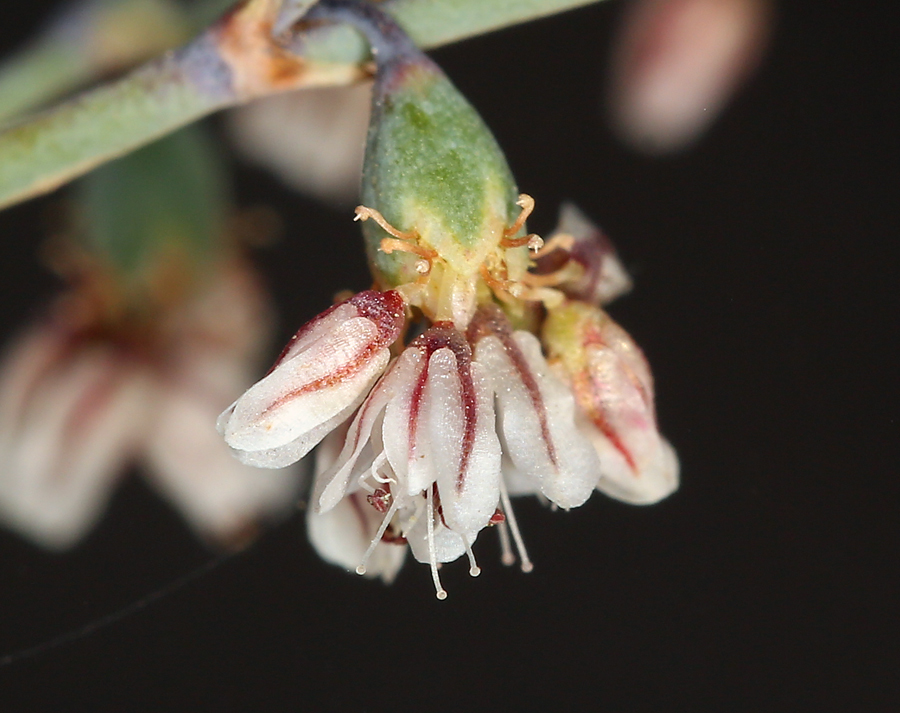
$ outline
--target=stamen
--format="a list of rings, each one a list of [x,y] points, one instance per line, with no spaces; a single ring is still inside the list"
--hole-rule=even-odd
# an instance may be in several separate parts
[[[568,281],[573,281],[584,274],[584,268],[579,264],[573,261],[569,261],[561,268],[555,271],[544,274],[527,273],[521,277],[521,281],[525,284],[531,287],[553,287]]]
[[[377,470],[387,461],[387,457],[385,451],[382,451],[374,460],[369,472],[371,476],[375,481],[383,484],[388,483],[392,483],[396,484],[397,481],[389,475],[387,476],[380,476]]]
[[[481,569],[477,564],[475,558],[474,553],[467,539],[464,535],[461,535],[465,546],[470,565],[469,575],[475,578],[481,574]]]
[[[438,569],[436,559],[436,551],[434,543],[434,518],[432,488],[430,487],[426,489],[427,508],[427,534],[429,551],[429,555],[432,577],[436,592],[436,596],[439,600],[443,600],[447,598],[447,592],[442,588],[438,573]]]
[[[511,566],[515,561],[515,556],[512,551],[508,527],[505,520],[499,523],[499,535],[501,547],[501,561],[504,566]]]
[[[506,281],[501,281],[494,277],[483,264],[480,269],[480,274],[482,278],[488,286],[501,301],[514,304],[517,298],[509,291],[516,286],[511,283]]]
[[[570,251],[575,243],[574,237],[568,234],[557,234],[552,237],[539,248],[532,257],[536,259],[544,256],[556,250],[561,250]]]
[[[410,531],[415,525],[418,520],[421,516],[423,509],[425,508],[426,500],[417,498],[415,510],[412,515],[406,519],[405,527],[402,527],[401,532],[401,537],[407,538]]]
[[[418,236],[415,231],[406,232],[398,230],[387,221],[379,211],[361,205],[356,207],[354,221],[365,221],[371,218],[383,229],[391,235],[402,240],[416,240]]]
[[[501,478],[500,487],[500,491],[501,503],[521,560],[521,570],[526,573],[533,571],[533,564],[529,558],[514,515],[508,493],[506,489],[505,484]]]
[[[406,252],[418,255],[424,260],[429,263],[430,270],[430,261],[438,257],[438,255],[435,251],[406,240],[394,238],[383,238],[380,244],[380,250],[386,254],[390,254],[394,252]]]
[[[520,194],[516,204],[523,209],[513,224],[504,230],[504,237],[509,238],[516,234],[523,226],[528,217],[533,211],[535,203],[533,198],[526,194]]]
[[[540,250],[544,244],[543,238],[536,234],[529,234],[520,238],[502,238],[499,245],[503,248],[516,248],[528,245],[529,250],[536,252]]]
[[[368,474],[364,472],[357,478],[357,482],[361,489],[362,489],[368,494],[374,494],[376,489],[365,480]]]
[[[511,294],[523,300],[533,302],[542,302],[549,309],[555,308],[565,301],[565,294],[559,290],[553,288],[541,287],[530,287],[521,282],[515,284],[511,290]]]
[[[356,569],[357,574],[363,575],[367,572],[366,564],[375,548],[381,540],[391,520],[399,507],[399,499],[395,498],[383,519],[375,535]]]

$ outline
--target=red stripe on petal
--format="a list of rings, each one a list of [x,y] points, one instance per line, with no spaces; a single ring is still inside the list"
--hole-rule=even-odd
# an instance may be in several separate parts
[[[555,447],[550,433],[546,410],[538,383],[518,345],[514,340],[512,327],[500,308],[494,305],[488,305],[480,308],[471,322],[467,332],[468,341],[475,343],[486,336],[494,336],[499,340],[528,393],[539,420],[541,435],[546,447],[548,456],[554,467],[558,469],[559,465]]]
[[[472,351],[464,336],[449,322],[438,322],[410,344],[410,348],[417,348],[423,351],[428,359],[437,350],[447,348],[453,352],[456,359],[459,381],[464,412],[464,432],[456,488],[458,492],[463,489],[470,456],[475,440],[477,421],[477,405],[474,382],[471,373]],[[420,397],[427,373],[427,366],[414,394],[413,407],[417,417]],[[410,426],[412,440],[413,421]]]

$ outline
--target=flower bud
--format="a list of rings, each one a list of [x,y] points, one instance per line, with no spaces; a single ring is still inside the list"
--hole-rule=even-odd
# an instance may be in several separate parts
[[[517,189],[503,153],[482,118],[432,61],[413,50],[396,54],[379,66],[373,90],[373,104],[363,173],[362,204],[379,210],[388,222],[401,231],[414,231],[420,243],[444,259],[453,274],[474,275],[503,237],[503,231],[518,216]],[[381,246],[388,233],[373,221],[366,221],[364,229],[368,253],[377,280],[387,288],[417,280],[416,255],[408,252],[382,253]]]
[[[398,338],[405,321],[405,304],[398,292],[365,291],[326,311],[303,326],[293,338],[268,374],[242,396],[219,417],[218,428],[239,459],[250,465],[274,468],[283,467],[299,460],[358,406],[390,360],[390,345]]]
[[[571,302],[550,311],[543,329],[543,340],[553,367],[570,382],[577,402],[590,422],[584,429],[600,456],[602,475],[596,487],[614,498],[636,504],[651,504],[671,494],[678,487],[678,462],[674,450],[658,432],[655,415],[652,375],[644,355],[628,334],[600,309],[580,302]]]

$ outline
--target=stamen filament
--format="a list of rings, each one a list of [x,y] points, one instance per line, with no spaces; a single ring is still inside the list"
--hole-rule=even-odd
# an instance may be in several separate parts
[[[469,561],[470,565],[469,575],[473,577],[478,577],[481,573],[481,569],[477,564],[475,558],[474,553],[468,540],[464,535],[461,535]]]
[[[362,559],[356,570],[357,574],[362,575],[366,574],[366,564],[375,548],[381,540],[391,520],[399,507],[399,499],[394,498],[377,531],[369,546],[364,554]]]
[[[427,512],[427,535],[429,551],[429,557],[432,577],[436,592],[436,596],[439,600],[443,600],[447,598],[447,592],[442,588],[438,573],[438,569],[436,559],[436,551],[434,543],[434,517],[432,487],[426,488]]]
[[[428,263],[428,268],[430,271],[430,261],[438,257],[435,251],[404,239],[390,238],[383,238],[380,244],[380,250],[386,254],[390,254],[396,251],[411,253],[419,256]]]
[[[369,472],[371,476],[375,481],[383,484],[388,483],[396,483],[395,479],[389,476],[380,476],[377,471],[387,460],[386,452],[382,451],[374,460]]]
[[[499,524],[498,530],[501,548],[501,563],[506,566],[511,566],[515,561],[515,556],[512,550],[509,533],[508,526],[505,520]]]
[[[533,571],[533,564],[529,558],[514,515],[508,493],[506,489],[505,484],[501,478],[500,487],[500,494],[502,507],[508,523],[520,557],[521,563],[521,570],[526,573]]]
[[[488,286],[501,301],[513,304],[516,304],[516,298],[509,290],[513,283],[496,279],[484,265],[480,269],[480,273],[485,282]]]
[[[542,247],[535,252],[531,257],[536,259],[544,256],[556,250],[561,250],[570,251],[574,245],[575,241],[574,237],[568,234],[557,234],[544,243]]]
[[[577,263],[570,261],[563,267],[556,271],[544,274],[527,273],[521,277],[521,282],[531,287],[554,287],[567,281],[576,279],[584,273],[584,268]]]
[[[365,221],[371,218],[385,231],[396,238],[407,241],[415,241],[418,237],[415,231],[405,232],[399,230],[390,224],[379,211],[361,205],[356,207],[354,221]]]
[[[523,226],[534,208],[535,203],[533,198],[526,194],[520,194],[516,203],[522,210],[513,224],[504,230],[504,237],[508,238],[514,236]]]
[[[535,254],[543,248],[544,242],[542,238],[536,234],[529,234],[520,238],[502,238],[499,245],[503,248],[514,248],[526,246]]]

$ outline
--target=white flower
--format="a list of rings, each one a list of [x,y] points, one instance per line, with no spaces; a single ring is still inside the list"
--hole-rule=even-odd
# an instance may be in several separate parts
[[[0,367],[0,521],[46,548],[63,549],[74,545],[99,519],[117,478],[134,461],[142,462],[155,488],[181,510],[190,524],[203,536],[226,545],[242,545],[260,518],[286,510],[299,487],[296,471],[260,472],[235,461],[211,424],[228,396],[248,382],[267,324],[264,300],[252,276],[241,268],[224,273],[186,305],[133,335],[103,325],[78,292],[63,296],[45,319],[32,327],[10,347]]]
[[[221,414],[218,421],[219,431],[242,462],[259,467],[278,468],[296,462],[353,412],[388,364],[391,344],[397,339],[405,322],[405,304],[399,293],[369,291],[358,294],[326,311],[303,326],[294,336],[268,374]]]
[[[500,309],[494,306],[486,306],[479,311],[469,328],[469,338],[475,345],[477,362],[485,367],[491,376],[497,401],[499,429],[503,435],[504,450],[515,469],[529,480],[551,502],[565,509],[580,506],[588,499],[600,475],[600,463],[589,441],[575,428],[576,408],[571,390],[550,371],[537,338],[526,331],[514,332]]]
[[[399,532],[407,540],[416,559],[431,564],[438,597],[447,596],[437,581],[437,562],[449,562],[468,552],[479,531],[490,522],[500,498],[500,445],[495,430],[495,422],[490,384],[481,366],[472,362],[470,349],[463,336],[449,323],[437,323],[416,339],[403,352],[370,393],[350,425],[343,450],[332,467],[319,476],[314,487],[313,506],[320,512],[329,512],[346,496],[362,488],[389,503],[371,551],[395,518]],[[365,556],[359,566],[365,572]]]
[[[438,577],[438,565],[467,555],[473,576],[479,573],[472,547],[484,527],[499,525],[504,564],[513,562],[513,541],[525,572],[532,568],[511,507],[510,495],[534,494],[564,510],[582,505],[597,488],[631,502],[649,502],[670,493],[677,484],[677,460],[656,430],[649,370],[633,343],[605,321],[594,331],[609,338],[609,345],[585,339],[590,321],[600,309],[578,300],[567,303],[566,294],[597,302],[611,300],[631,285],[608,240],[574,209],[566,210],[562,227],[538,255],[536,270],[517,284],[482,272],[483,284],[472,278],[467,300],[456,299],[454,274],[441,263],[438,277],[435,257],[423,248],[421,277],[397,290],[363,292],[322,314],[300,329],[272,370],[220,417],[220,429],[239,459],[274,468],[300,459],[320,442],[307,527],[312,544],[327,561],[390,581],[404,561],[398,544],[407,544],[416,560],[429,564],[438,598],[447,597]],[[521,324],[544,328],[545,359],[541,341],[531,331],[514,328],[509,315],[488,295],[495,289]],[[421,333],[404,347],[401,340],[414,306],[426,314]],[[546,317],[521,304],[514,293],[545,302]],[[408,249],[400,238],[388,243],[391,249]],[[514,248],[532,238],[513,240]],[[500,262],[496,272],[510,271]],[[605,358],[613,367],[600,368]]]
[[[678,486],[679,465],[674,450],[659,433],[656,422],[652,375],[644,355],[627,333],[599,308],[576,301],[550,311],[543,329],[543,337],[551,363],[560,375],[568,381],[579,405],[587,418],[580,430],[589,437],[600,457],[602,476],[597,483],[597,488],[615,498],[635,504],[655,503],[675,491]]]

